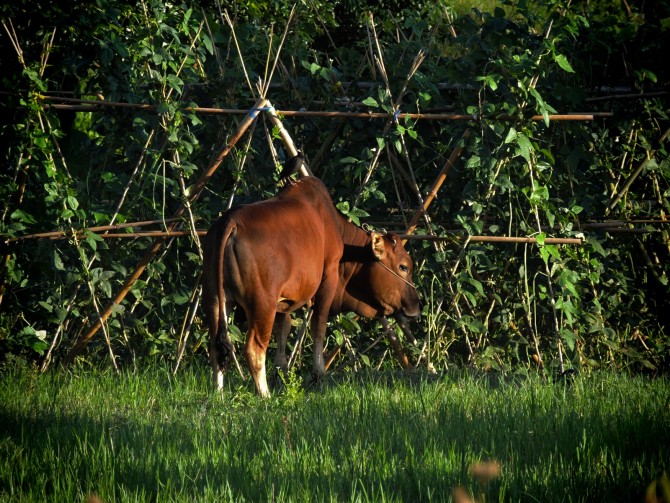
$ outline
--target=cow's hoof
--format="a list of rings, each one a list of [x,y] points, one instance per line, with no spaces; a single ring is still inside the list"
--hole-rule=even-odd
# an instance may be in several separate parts
[[[322,390],[327,380],[326,374],[320,373],[312,373],[311,378],[309,382],[309,387],[313,389],[318,391]]]

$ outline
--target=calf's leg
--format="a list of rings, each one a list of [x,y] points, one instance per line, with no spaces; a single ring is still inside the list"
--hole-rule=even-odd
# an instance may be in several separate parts
[[[286,354],[286,347],[288,335],[291,327],[291,319],[289,313],[277,313],[275,320],[275,330],[277,346],[274,362],[275,368],[286,375],[288,372],[288,362]]]

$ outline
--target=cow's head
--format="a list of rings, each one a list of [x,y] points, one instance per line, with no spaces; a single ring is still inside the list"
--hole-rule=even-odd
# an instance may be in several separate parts
[[[395,314],[406,317],[417,317],[420,313],[420,304],[418,295],[412,279],[413,269],[413,263],[402,242],[396,235],[392,234],[385,235],[375,232],[370,233],[372,252],[377,262],[371,263],[369,271],[372,293],[383,309],[385,315]]]

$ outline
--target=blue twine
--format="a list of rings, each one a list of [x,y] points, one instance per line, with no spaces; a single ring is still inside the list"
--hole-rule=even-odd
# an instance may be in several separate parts
[[[401,112],[401,110],[399,109],[397,109],[394,114],[393,117],[393,121],[397,123],[398,122],[398,118]]]
[[[269,106],[265,106],[267,107],[256,108],[252,108],[249,110],[249,114],[254,120],[257,116],[257,112],[268,111],[273,111],[275,107]]]

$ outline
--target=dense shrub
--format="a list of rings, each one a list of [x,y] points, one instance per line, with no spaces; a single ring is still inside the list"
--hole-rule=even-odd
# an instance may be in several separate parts
[[[250,109],[258,93],[256,84],[273,64],[287,20],[292,20],[267,97],[278,110],[347,110],[471,114],[471,120],[442,120],[285,117],[285,126],[330,190],[339,209],[354,221],[401,231],[456,146],[465,148],[418,231],[454,239],[410,242],[418,268],[415,278],[424,300],[424,316],[412,328],[426,346],[408,351],[439,368],[470,363],[485,368],[524,370],[545,364],[557,368],[604,366],[659,372],[668,368],[668,228],[661,223],[668,211],[667,100],[668,70],[658,56],[668,49],[669,7],[663,1],[639,10],[613,2],[485,2],[486,10],[454,10],[443,5],[378,3],[369,17],[362,2],[299,2],[292,19],[290,2],[238,2],[229,11],[240,52],[216,2],[193,6],[156,1],[131,4],[102,0],[95,3],[73,3],[67,12],[57,5],[20,2],[2,6],[5,48],[12,37],[23,58],[7,52],[2,97],[9,120],[1,124],[6,145],[1,173],[3,256],[1,283],[0,346],[4,354],[44,363],[63,356],[97,318],[153,243],[150,239],[103,239],[89,227],[169,218],[239,122],[239,115],[194,114],[191,106]],[[87,362],[112,358],[121,365],[146,357],[174,359],[196,303],[200,261],[196,239],[186,236],[166,242],[100,333],[88,344]],[[276,193],[276,163],[286,159],[285,149],[266,121],[260,119],[229,155],[192,210],[203,230],[231,203],[256,200]],[[332,344],[350,337],[359,364],[393,364],[383,344],[365,352],[377,332],[377,322],[345,318],[333,324]],[[150,110],[124,107],[54,108],[45,95],[157,106]],[[186,355],[203,355],[204,324],[197,312]],[[499,244],[466,239],[478,235],[535,237],[537,244]],[[65,232],[66,240],[7,240],[51,229]],[[589,121],[556,121],[549,115],[587,112],[606,113]],[[582,246],[550,244],[548,237],[582,237]]]

